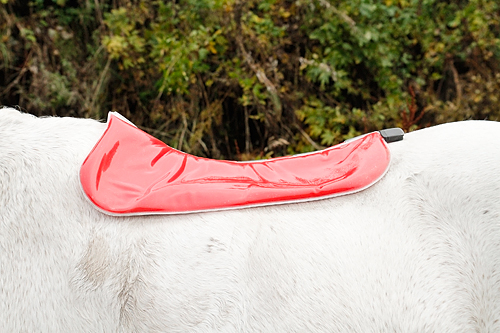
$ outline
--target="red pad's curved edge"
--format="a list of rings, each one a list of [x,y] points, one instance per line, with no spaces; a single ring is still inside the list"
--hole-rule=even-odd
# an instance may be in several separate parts
[[[260,161],[242,162],[215,160],[193,156],[174,149],[137,128],[117,113],[111,112],[108,117],[107,128],[80,168],[80,183],[87,197],[99,210],[111,215],[176,214],[242,208],[314,200],[354,193],[367,188],[383,177],[390,164],[390,151],[378,131],[348,142],[315,152]]]

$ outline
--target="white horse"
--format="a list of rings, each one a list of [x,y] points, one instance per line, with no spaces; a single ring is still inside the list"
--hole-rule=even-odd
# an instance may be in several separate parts
[[[6,107],[0,111],[0,331],[5,332],[500,332],[500,123],[471,121],[443,125],[407,134],[403,141],[389,144],[392,155],[391,167],[381,181],[365,191],[341,197],[310,202],[216,212],[162,216],[112,217],[99,212],[86,200],[79,184],[79,167],[107,125],[91,120],[64,118],[37,118]]]

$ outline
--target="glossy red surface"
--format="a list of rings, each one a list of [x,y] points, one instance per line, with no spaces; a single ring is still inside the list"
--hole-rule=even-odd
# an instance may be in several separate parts
[[[226,209],[316,199],[359,191],[371,185],[383,176],[390,162],[390,153],[383,139],[378,132],[373,132],[353,141],[312,153],[271,159],[261,161],[241,162],[214,160],[193,156],[174,149],[137,128],[114,114],[110,114],[107,129],[81,167],[80,178],[82,186],[90,201],[105,212],[112,214],[164,214]]]

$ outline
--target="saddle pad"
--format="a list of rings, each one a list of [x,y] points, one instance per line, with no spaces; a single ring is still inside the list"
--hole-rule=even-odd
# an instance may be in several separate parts
[[[259,161],[242,162],[215,160],[193,156],[174,149],[139,129],[117,113],[111,112],[108,117],[107,129],[81,166],[80,177],[82,188],[91,202],[104,212],[113,215],[136,215],[185,213],[229,209],[313,200],[352,193],[363,190],[375,183],[385,174],[390,162],[390,151],[379,132],[374,132],[351,141],[316,152]]]

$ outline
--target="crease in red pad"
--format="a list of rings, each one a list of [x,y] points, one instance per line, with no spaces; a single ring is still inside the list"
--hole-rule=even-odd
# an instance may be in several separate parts
[[[390,151],[379,132],[373,132],[351,141],[316,152],[259,161],[242,162],[215,160],[193,156],[170,147],[139,129],[117,113],[111,112],[108,117],[107,129],[81,166],[80,179],[82,187],[89,200],[105,213],[119,215],[175,214],[251,207],[314,200],[358,192],[376,183],[386,172],[390,163]]]

